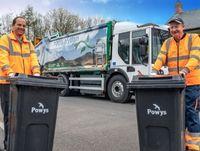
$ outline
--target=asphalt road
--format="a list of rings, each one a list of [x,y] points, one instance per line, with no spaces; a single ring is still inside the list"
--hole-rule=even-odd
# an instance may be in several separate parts
[[[54,146],[53,151],[139,151],[138,137],[137,132],[137,128],[136,113],[135,104],[132,103],[128,104],[123,104],[113,103],[108,100],[102,98],[86,97],[60,97],[59,102],[58,110],[56,127],[54,141]],[[1,136],[0,141],[2,142],[3,133],[1,129],[0,136]]]
[[[63,97],[65,98],[60,98],[58,112],[55,137],[54,142],[54,151],[139,151],[138,139],[137,132],[137,126],[136,117],[135,104],[121,104],[113,103],[109,101],[102,98],[80,97]]]

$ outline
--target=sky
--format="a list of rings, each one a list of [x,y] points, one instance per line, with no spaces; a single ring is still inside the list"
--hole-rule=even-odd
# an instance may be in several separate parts
[[[174,14],[175,10],[175,4],[177,0],[1,0],[0,11],[0,17],[4,14],[11,13],[15,13],[15,14],[19,13],[27,7],[28,5],[33,6],[34,10],[43,15],[50,10],[59,8],[63,8],[74,14],[84,18],[93,17],[102,17],[108,19],[113,19],[119,21],[130,21],[141,24],[146,23],[155,23],[160,25],[165,24],[170,17]],[[200,0],[179,0],[182,2],[184,11],[200,9]]]

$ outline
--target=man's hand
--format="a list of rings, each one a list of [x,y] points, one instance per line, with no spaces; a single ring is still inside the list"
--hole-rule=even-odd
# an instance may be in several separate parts
[[[15,77],[15,73],[10,73],[7,75],[11,78]]]
[[[180,75],[183,77],[187,76],[186,75],[186,73],[182,71],[180,71]]]
[[[34,76],[40,76],[40,74],[39,73],[35,73],[35,74],[32,75]]]
[[[150,74],[150,75],[154,75],[152,76],[157,75],[158,75],[158,71],[157,71],[153,69],[152,70]]]
[[[184,68],[179,72],[181,76],[185,77],[187,74],[188,72],[189,74],[189,69],[188,68]]]
[[[151,72],[151,73],[149,74],[153,76],[158,74],[157,73]]]

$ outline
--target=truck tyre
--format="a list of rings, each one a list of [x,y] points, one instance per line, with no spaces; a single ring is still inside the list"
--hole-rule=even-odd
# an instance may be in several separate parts
[[[114,76],[109,80],[107,90],[108,95],[111,101],[119,103],[125,103],[129,101],[131,95],[129,93],[127,87],[126,89],[126,84],[127,82],[123,76],[119,75],[116,75]]]
[[[58,75],[58,79],[59,78],[66,84],[66,88],[61,90],[59,94],[61,96],[69,96],[70,92],[69,87],[69,80],[67,76],[63,74],[59,74],[61,75]]]

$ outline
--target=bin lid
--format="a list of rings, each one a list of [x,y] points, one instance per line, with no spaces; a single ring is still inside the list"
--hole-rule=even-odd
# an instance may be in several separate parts
[[[40,77],[34,76],[30,76],[22,74],[18,74],[20,75],[10,78],[9,79],[11,85],[17,85],[34,86],[41,87],[58,88],[65,88],[67,87],[65,83],[60,79],[55,77],[50,77],[38,76]]]
[[[136,89],[153,88],[184,88],[185,86],[185,80],[182,76],[178,75],[174,76],[166,75],[158,75],[154,76],[134,76],[130,84],[129,82],[127,85],[128,88]]]

